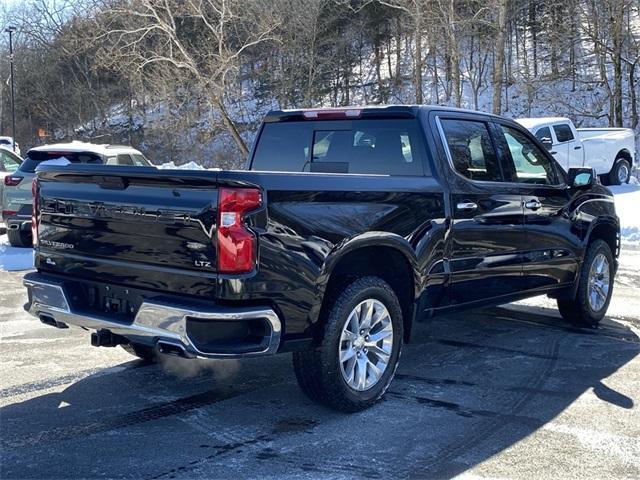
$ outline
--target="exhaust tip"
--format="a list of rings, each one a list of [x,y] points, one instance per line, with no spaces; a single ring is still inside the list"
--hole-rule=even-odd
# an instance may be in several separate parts
[[[191,358],[187,354],[183,346],[176,344],[168,342],[163,341],[159,341],[157,344],[158,351],[163,354],[176,356],[184,358]]]
[[[64,329],[69,328],[68,325],[63,322],[56,321],[52,316],[43,314],[40,314],[39,317],[40,321],[44,324],[55,327],[55,328]]]

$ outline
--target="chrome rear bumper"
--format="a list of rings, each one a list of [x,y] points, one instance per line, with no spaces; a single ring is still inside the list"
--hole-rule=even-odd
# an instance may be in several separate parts
[[[274,354],[279,347],[281,332],[281,323],[277,314],[270,308],[255,307],[245,308],[234,308],[216,307],[204,308],[162,301],[143,301],[132,323],[125,323],[105,317],[74,312],[63,283],[37,273],[26,274],[23,283],[28,288],[29,301],[25,306],[25,310],[49,324],[60,324],[77,326],[90,330],[106,330],[126,338],[131,341],[156,346],[163,352],[162,345],[174,346],[183,350],[184,356],[192,358],[233,358]],[[197,348],[187,332],[187,318],[236,322],[255,320],[263,320],[271,329],[260,350],[244,351],[240,345],[237,352],[230,352],[203,351]]]

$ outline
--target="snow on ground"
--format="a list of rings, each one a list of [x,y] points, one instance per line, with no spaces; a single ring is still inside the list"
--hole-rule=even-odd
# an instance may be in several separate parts
[[[616,213],[620,219],[621,227],[621,237],[623,246],[629,246],[640,247],[640,185],[636,184],[626,184],[628,185],[612,186],[608,187],[614,194]]]
[[[10,245],[6,234],[0,236],[0,271],[15,271],[33,268],[33,250],[29,248],[17,248]]]
[[[220,168],[205,168],[193,161],[191,161],[185,164],[177,165],[172,161],[157,166],[157,168],[162,169],[168,169],[191,170],[220,170]]]

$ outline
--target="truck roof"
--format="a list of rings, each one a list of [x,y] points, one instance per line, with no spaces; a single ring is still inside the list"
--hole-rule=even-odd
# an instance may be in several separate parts
[[[520,118],[515,120],[526,128],[530,130],[543,126],[551,124],[560,123],[571,123],[570,119],[566,117],[541,117],[537,118]]]
[[[372,106],[353,106],[330,108],[318,108],[274,110],[269,112],[263,120],[268,123],[275,122],[309,120],[328,120],[365,118],[416,118],[420,111],[446,111],[464,113],[475,113],[487,116],[496,116],[489,113],[436,105],[388,105],[380,106],[374,105]]]

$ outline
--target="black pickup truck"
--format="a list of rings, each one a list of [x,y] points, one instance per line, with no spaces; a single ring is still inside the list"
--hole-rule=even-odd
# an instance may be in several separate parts
[[[152,359],[159,353],[202,358],[228,358],[293,352],[293,367],[302,390],[313,399],[341,410],[353,411],[368,407],[383,395],[394,375],[403,342],[408,342],[413,323],[444,312],[490,304],[500,304],[540,294],[556,297],[560,312],[567,321],[595,327],[606,312],[611,297],[619,247],[619,223],[610,191],[596,182],[592,169],[571,169],[566,175],[536,138],[514,121],[482,113],[428,106],[399,106],[272,112],[265,118],[250,156],[247,171],[192,171],[82,165],[42,166],[34,183],[33,222],[37,271],[23,278],[28,290],[27,310],[45,323],[62,329],[72,324],[92,331],[92,343],[97,346],[121,346],[141,358]]]

